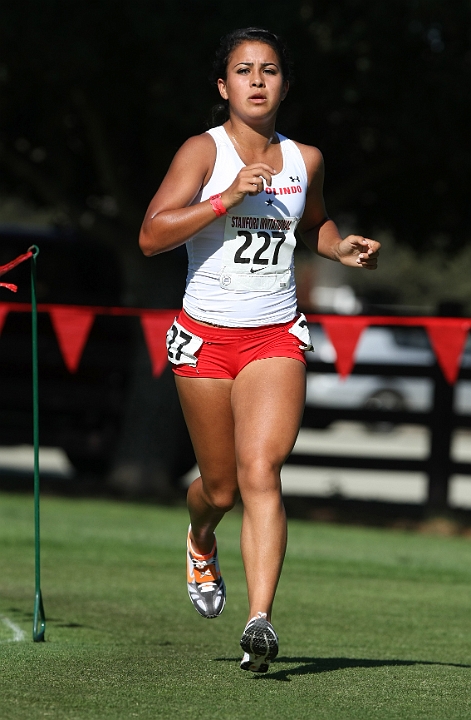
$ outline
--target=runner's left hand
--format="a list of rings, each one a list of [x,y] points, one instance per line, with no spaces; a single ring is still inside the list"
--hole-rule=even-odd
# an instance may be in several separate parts
[[[349,235],[338,244],[338,258],[342,264],[352,267],[358,267],[373,270],[377,268],[377,263],[380,247],[380,243],[376,241],[361,236]]]

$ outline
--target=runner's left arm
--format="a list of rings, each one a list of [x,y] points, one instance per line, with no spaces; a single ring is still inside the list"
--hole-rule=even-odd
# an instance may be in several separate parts
[[[331,260],[338,261],[347,266],[369,269],[376,269],[380,243],[365,237],[356,235],[350,235],[343,239],[334,221],[328,217],[323,196],[324,172],[324,163],[322,155],[318,149],[310,146],[298,145],[303,156],[308,173],[308,186],[305,210],[298,227],[301,236],[305,244],[316,253]]]

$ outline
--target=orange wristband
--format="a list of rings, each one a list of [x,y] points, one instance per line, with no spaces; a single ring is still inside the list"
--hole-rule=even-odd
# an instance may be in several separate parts
[[[209,199],[210,203],[217,217],[223,216],[223,215],[227,214],[227,210],[224,206],[221,199],[221,193],[213,195]]]

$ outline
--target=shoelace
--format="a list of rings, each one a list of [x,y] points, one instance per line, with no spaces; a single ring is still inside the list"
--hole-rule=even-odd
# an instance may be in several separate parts
[[[211,558],[210,561],[203,560],[199,560],[192,556],[192,560],[194,565],[197,569],[201,570],[208,566],[212,564],[214,564],[214,557]]]
[[[246,628],[248,628],[251,624],[260,619],[267,619],[267,613],[258,611],[257,614],[248,621]]]
[[[200,592],[215,591],[218,587],[217,583],[213,581],[209,582],[206,582],[198,584],[198,587]]]
[[[208,576],[212,577],[211,569],[210,571],[209,569],[203,572],[200,572],[200,576],[203,577]]]
[[[198,584],[202,591],[206,590],[213,589],[217,586],[217,582],[213,578],[213,574],[209,566],[215,564],[214,561],[215,560],[214,555],[208,560],[198,559],[193,556],[190,557],[195,568],[199,570],[201,578],[208,577],[212,578],[212,579]]]

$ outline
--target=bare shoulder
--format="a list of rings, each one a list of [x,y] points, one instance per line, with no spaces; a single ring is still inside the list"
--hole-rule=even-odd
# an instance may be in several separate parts
[[[323,175],[324,169],[324,162],[322,153],[317,147],[304,144],[294,141],[300,151],[306,166],[309,185],[314,177],[320,174]]]
[[[186,207],[191,204],[197,194],[207,182],[213,171],[216,155],[216,147],[213,139],[207,132],[197,136],[190,137],[177,151],[167,172],[147,211],[147,215],[151,218],[161,212]]]
[[[214,141],[210,134],[205,132],[199,135],[193,136],[186,140],[176,153],[172,164],[184,165],[194,167],[196,165],[199,169],[203,167],[207,169],[214,166],[216,155],[216,146]]]
[[[201,151],[208,152],[211,148],[216,152],[216,147],[215,142],[213,138],[207,131],[198,135],[192,136],[185,141],[181,147],[179,151],[185,151],[196,152]]]
[[[212,173],[216,157],[216,146],[212,137],[207,132],[203,134],[191,137],[184,142],[175,155],[161,187],[169,185],[174,189],[176,178],[180,187],[187,184],[193,189],[195,193],[205,184]]]

